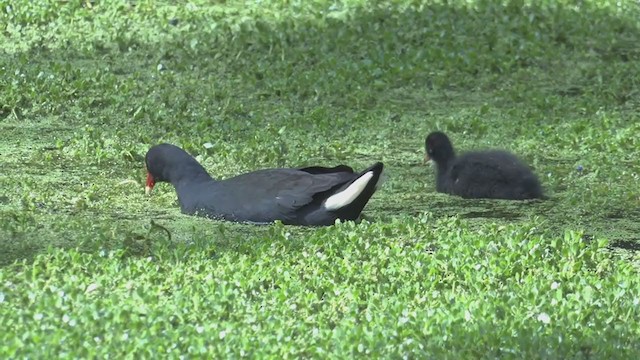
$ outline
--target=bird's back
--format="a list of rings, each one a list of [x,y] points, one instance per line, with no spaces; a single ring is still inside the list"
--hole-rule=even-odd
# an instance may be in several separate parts
[[[543,196],[538,179],[529,167],[514,155],[504,151],[491,150],[487,151],[466,153],[455,160],[448,174],[451,184],[451,192],[464,197],[473,198],[487,198],[520,199],[535,198]]]
[[[319,196],[353,179],[356,175],[350,172],[342,171],[314,174],[296,169],[265,169],[233,177],[225,180],[195,184],[191,184],[183,189],[177,189],[182,211],[188,214],[196,214],[213,218],[235,221],[244,221],[269,223],[279,219],[286,223],[298,223],[296,217],[304,217],[305,213],[303,208],[320,202]]]

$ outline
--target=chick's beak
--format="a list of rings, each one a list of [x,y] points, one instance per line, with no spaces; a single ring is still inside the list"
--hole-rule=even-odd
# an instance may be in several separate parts
[[[147,173],[147,177],[145,189],[145,194],[149,196],[155,184],[155,180],[152,175],[148,172]]]

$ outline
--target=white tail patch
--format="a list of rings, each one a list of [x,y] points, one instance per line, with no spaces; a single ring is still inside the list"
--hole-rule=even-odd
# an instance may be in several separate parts
[[[353,202],[360,195],[374,175],[373,171],[369,171],[360,177],[356,180],[344,190],[331,196],[325,200],[324,207],[330,211],[339,209]]]

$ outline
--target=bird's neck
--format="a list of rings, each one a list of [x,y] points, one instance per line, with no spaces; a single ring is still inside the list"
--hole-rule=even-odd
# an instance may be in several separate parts
[[[449,169],[453,159],[445,159],[437,163],[437,166],[438,174],[442,174],[446,173]]]
[[[204,168],[198,163],[194,161],[194,162],[181,165],[180,168],[174,170],[171,174],[170,181],[176,188],[189,185],[195,183],[212,181],[213,180]]]
[[[442,192],[446,192],[446,188],[448,185],[451,167],[453,164],[455,157],[451,156],[436,163],[437,165],[437,173],[436,184],[437,190]]]
[[[449,171],[455,160],[455,153],[451,152],[451,153],[441,157],[436,162],[438,174],[443,175]]]
[[[171,181],[176,191],[182,212],[188,214],[193,214],[197,209],[196,205],[199,203],[199,199],[206,194],[207,185],[213,183],[214,181],[208,173],[202,167],[197,172],[194,168],[187,172],[183,172]]]

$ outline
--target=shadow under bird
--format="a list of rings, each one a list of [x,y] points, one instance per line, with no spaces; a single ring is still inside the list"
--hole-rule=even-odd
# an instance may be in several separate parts
[[[508,152],[499,150],[492,150],[468,152],[457,157],[452,144],[446,134],[437,131],[429,134],[425,141],[425,160],[433,160],[437,166],[436,191],[460,196],[464,198],[486,198],[518,200],[545,198],[539,180],[527,165],[514,155]]]
[[[384,165],[379,161],[360,173],[355,173],[350,167],[343,165],[330,168],[317,166],[301,168],[283,168],[265,169],[247,173],[223,180],[214,180],[195,158],[179,147],[169,144],[160,144],[150,148],[145,157],[147,173],[146,191],[149,195],[156,182],[170,182],[176,190],[182,213],[236,222],[269,223],[279,220],[289,225],[321,226],[332,225],[338,219],[343,221],[356,220],[371,197],[377,189]]]

